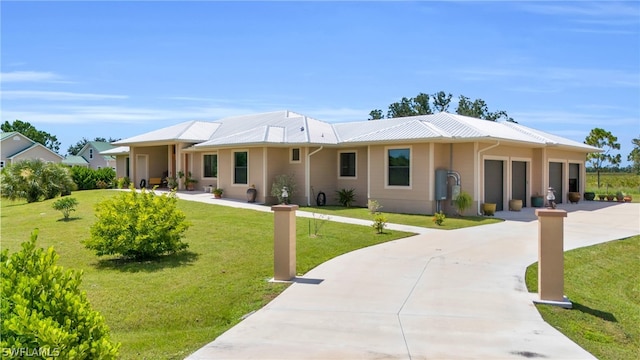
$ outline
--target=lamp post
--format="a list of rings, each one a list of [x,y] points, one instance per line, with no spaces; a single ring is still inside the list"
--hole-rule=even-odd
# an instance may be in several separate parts
[[[547,206],[548,208],[555,209],[556,207],[554,191],[555,190],[551,187],[549,187],[548,190],[546,197],[548,203]]]
[[[289,197],[288,191],[286,186],[285,185],[282,189],[281,197],[282,197],[283,204],[285,204],[285,206],[288,202],[288,195]]]

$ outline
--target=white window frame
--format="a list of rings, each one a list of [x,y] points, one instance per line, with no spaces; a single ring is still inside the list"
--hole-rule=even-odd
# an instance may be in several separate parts
[[[352,180],[357,180],[358,170],[358,151],[354,149],[355,150],[342,150],[338,151],[337,168],[338,166],[337,173],[339,179]],[[355,175],[353,176],[342,176],[341,173],[341,154],[343,154],[344,153],[352,153],[355,155],[354,164],[354,169]]]
[[[206,177],[205,174],[205,162],[204,160],[205,156],[210,155],[214,155],[217,157],[216,162],[216,173],[219,173],[219,166],[218,168],[219,162],[219,156],[217,152],[208,152],[202,154],[202,160],[201,158],[202,167],[201,172],[203,176],[203,179],[216,179],[219,177]]]
[[[232,150],[231,172],[231,182],[232,186],[245,187],[249,184],[250,175],[250,171],[249,150],[247,149],[240,149],[236,150]],[[247,183],[236,183],[235,180],[235,170],[236,166],[235,161],[236,157],[235,156],[236,153],[240,153],[242,152],[246,152],[247,154]]]
[[[411,145],[400,145],[396,146],[386,146],[384,149],[384,189],[390,189],[411,190],[413,183],[413,163],[414,165],[413,156],[413,150]],[[389,150],[393,150],[396,149],[408,149],[410,153],[409,160],[409,185],[389,185],[389,160],[388,162],[389,154]]]
[[[93,150],[91,147],[89,150],[89,158],[92,159],[93,159]]]
[[[302,159],[302,148],[298,147],[294,147],[289,149],[289,163],[301,163]],[[298,150],[298,160],[294,160],[293,157],[294,148]]]

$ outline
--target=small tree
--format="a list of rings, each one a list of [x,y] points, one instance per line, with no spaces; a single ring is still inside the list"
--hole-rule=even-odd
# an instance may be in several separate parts
[[[79,359],[115,359],[120,345],[112,343],[109,338],[109,330],[100,314],[92,309],[85,293],[80,289],[82,272],[66,270],[56,264],[58,256],[52,247],[47,250],[36,248],[38,229],[32,233],[30,241],[24,242],[21,250],[10,255],[6,249],[0,255],[1,278],[0,337],[0,345],[3,350],[3,356],[9,358],[12,354],[4,352],[14,349],[27,349],[38,351],[40,358]],[[20,353],[15,358],[25,355]]]
[[[600,171],[608,161],[612,165],[617,166],[621,161],[621,154],[612,155],[611,151],[620,149],[620,145],[617,141],[617,137],[613,136],[610,132],[600,128],[594,128],[585,139],[584,143],[604,150],[601,152],[596,152],[587,154],[587,162],[590,162],[597,173],[597,185],[600,189]]]
[[[91,237],[83,242],[86,247],[95,251],[98,256],[118,254],[126,257],[137,258],[149,258],[161,255],[174,253],[188,248],[188,244],[181,241],[183,234],[190,225],[186,220],[185,214],[177,208],[177,198],[174,192],[162,195],[157,195],[152,191],[143,190],[138,193],[132,186],[129,191],[99,203],[96,207],[96,214],[97,220],[90,228]]]
[[[62,211],[64,218],[64,220],[68,222],[70,215],[71,212],[76,210],[75,208],[78,204],[77,199],[70,197],[64,197],[54,202],[52,206],[54,210]]]
[[[377,213],[374,218],[374,223],[373,221],[372,227],[376,230],[377,234],[382,234],[384,230],[384,229],[387,225],[387,219],[385,215],[381,213]]]
[[[627,159],[633,163],[632,166],[633,170],[636,174],[640,174],[640,137],[632,139],[632,145],[633,143],[634,147],[632,150],[628,155]]]

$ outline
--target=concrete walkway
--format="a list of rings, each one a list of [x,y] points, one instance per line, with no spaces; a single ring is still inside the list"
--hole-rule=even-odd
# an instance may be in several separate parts
[[[449,231],[423,229],[419,235],[355,251],[333,259],[312,270],[267,305],[186,359],[192,360],[211,359],[511,359],[534,358],[565,359],[590,359],[591,355],[543,321],[531,301],[536,296],[526,291],[523,278],[526,267],[537,260],[537,223],[533,210],[524,208],[522,212],[498,212],[496,216],[511,219],[502,223]],[[592,202],[582,202],[576,205],[560,205],[570,212],[565,220],[565,250],[640,234],[640,204],[615,204]],[[269,211],[269,207],[230,201],[212,200],[210,194],[181,194],[180,198]]]

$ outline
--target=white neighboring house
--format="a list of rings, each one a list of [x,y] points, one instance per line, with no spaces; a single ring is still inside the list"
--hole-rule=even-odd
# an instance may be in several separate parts
[[[115,157],[107,154],[103,154],[102,152],[116,148],[107,142],[89,141],[85,145],[78,153],[77,155],[68,155],[62,162],[63,164],[71,166],[81,166],[94,169],[98,169],[108,167],[116,170],[116,161]]]
[[[39,159],[45,162],[51,162],[60,163],[63,159],[63,157],[43,145],[32,140],[19,132],[2,132],[0,136],[0,168],[4,168],[6,166],[23,160],[34,159]]]

